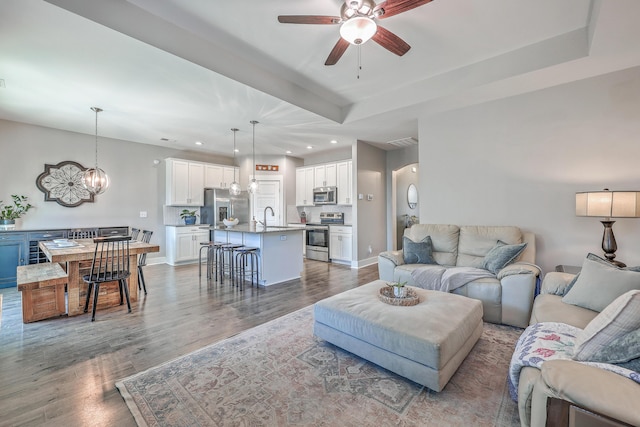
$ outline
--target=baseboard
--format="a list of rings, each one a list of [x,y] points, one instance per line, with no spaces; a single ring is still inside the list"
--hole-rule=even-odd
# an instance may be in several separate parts
[[[168,263],[166,257],[158,257],[150,258],[148,257],[146,261],[147,265],[164,264]]]
[[[369,266],[375,264],[377,264],[378,260],[377,256],[373,257],[372,257],[352,262],[352,268],[357,268],[357,269]]]

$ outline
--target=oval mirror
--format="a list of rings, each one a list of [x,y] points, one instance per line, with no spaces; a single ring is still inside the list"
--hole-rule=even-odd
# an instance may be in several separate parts
[[[408,188],[407,195],[408,204],[410,208],[410,209],[414,209],[417,207],[418,199],[418,194],[416,186],[414,184],[410,184]]]

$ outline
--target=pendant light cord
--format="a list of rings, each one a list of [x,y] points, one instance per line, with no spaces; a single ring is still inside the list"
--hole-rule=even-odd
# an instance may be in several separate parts
[[[236,128],[232,128],[231,130],[233,131],[233,159],[234,173],[234,177],[233,181],[235,182],[235,174],[236,170],[235,166],[236,148],[236,132],[240,129]]]
[[[258,121],[254,120],[253,120],[249,123],[251,123],[253,127],[252,137],[252,141],[253,161],[253,167],[252,174],[255,180],[255,171],[256,167],[255,158],[255,125],[259,123]]]
[[[91,108],[95,113],[95,168],[97,171],[98,167],[98,113],[104,110],[100,109],[102,108],[95,107],[91,107]]]

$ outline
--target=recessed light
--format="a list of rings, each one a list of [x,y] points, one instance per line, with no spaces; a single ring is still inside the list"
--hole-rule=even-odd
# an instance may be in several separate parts
[[[238,153],[239,151],[240,150],[236,148],[235,150],[234,148],[234,152]]]
[[[331,140],[330,143],[332,144],[336,144],[339,142],[336,140]]]
[[[204,144],[200,141],[196,141],[195,144],[201,146],[199,145],[203,145]]]
[[[292,154],[292,151],[288,150],[287,149],[286,154]]]
[[[312,149],[314,147],[310,146],[305,147],[308,149]]]

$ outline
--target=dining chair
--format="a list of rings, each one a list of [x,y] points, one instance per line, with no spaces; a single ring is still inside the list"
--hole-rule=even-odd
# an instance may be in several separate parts
[[[127,280],[130,275],[129,248],[130,236],[116,236],[112,237],[103,237],[92,239],[96,245],[89,275],[83,276],[83,280],[88,284],[87,296],[85,301],[84,312],[87,313],[91,295],[93,289],[93,300],[92,317],[91,322],[95,321],[96,308],[98,304],[99,289],[100,284],[109,282],[118,281],[120,297],[120,305],[123,305],[123,294],[126,299],[128,312],[131,312],[131,307]]]
[[[94,229],[79,228],[77,229],[70,229],[68,233],[68,238],[73,239],[85,239],[94,238],[98,237],[98,230],[94,228]]]
[[[131,240],[136,241],[138,238],[139,232],[140,234],[140,229],[136,228],[131,228],[131,234],[130,232],[131,238]]]
[[[145,296],[147,293],[146,286],[144,278],[143,271],[142,267],[146,266],[146,253],[144,253],[139,256],[138,261],[138,288],[144,290]],[[141,241],[145,243],[149,243],[153,232],[148,230],[143,230],[142,238]]]

